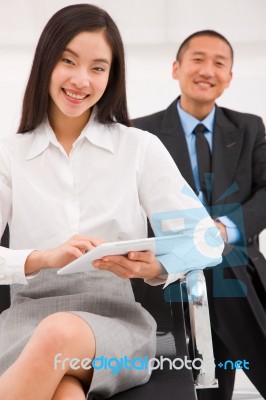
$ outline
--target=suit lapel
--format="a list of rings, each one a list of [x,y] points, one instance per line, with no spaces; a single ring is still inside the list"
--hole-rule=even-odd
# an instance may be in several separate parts
[[[227,117],[223,109],[216,107],[216,111],[214,127],[212,155],[212,170],[214,177],[211,199],[211,203],[215,204],[219,199],[231,186],[234,182],[234,178],[242,148],[243,138],[244,133],[242,129],[235,126]],[[195,192],[196,190],[186,140],[177,109],[177,98],[165,111],[160,130],[160,138],[167,148],[183,176]]]
[[[167,148],[179,169],[182,175],[190,185],[195,192],[196,190],[192,170],[186,141],[185,136],[178,113],[177,108],[177,99],[166,109],[162,123],[160,133],[161,139]]]
[[[212,157],[212,170],[214,177],[212,192],[212,202],[213,204],[218,201],[221,196],[229,189],[234,182],[233,178],[234,178],[242,148],[243,136],[243,131],[235,126],[227,117],[222,109],[216,106],[216,111],[214,127]]]

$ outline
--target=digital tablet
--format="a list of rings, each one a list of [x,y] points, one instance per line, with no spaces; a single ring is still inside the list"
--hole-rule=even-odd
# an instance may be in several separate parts
[[[57,271],[58,276],[59,275],[82,272],[87,272],[90,270],[95,270],[92,264],[92,262],[105,256],[116,255],[125,255],[132,251],[151,251],[155,253],[155,255],[162,255],[168,253],[175,247],[177,243],[177,238],[181,235],[172,235],[170,236],[166,236],[133,240],[104,243],[98,246],[86,253],[82,256]]]

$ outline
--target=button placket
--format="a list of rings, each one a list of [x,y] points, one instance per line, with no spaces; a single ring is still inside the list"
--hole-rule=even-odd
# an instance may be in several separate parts
[[[66,203],[65,204],[67,217],[69,221],[70,230],[72,235],[79,232],[80,219],[80,214],[79,199],[77,187],[75,183],[75,170],[74,165],[73,154],[70,154],[67,161],[65,171],[65,199]]]

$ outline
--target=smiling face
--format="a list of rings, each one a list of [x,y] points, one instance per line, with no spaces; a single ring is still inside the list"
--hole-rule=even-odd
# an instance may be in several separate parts
[[[172,76],[179,81],[181,92],[181,106],[184,110],[198,118],[203,119],[210,112],[214,105],[216,100],[229,85],[232,77],[232,56],[228,44],[221,39],[216,37],[206,36],[199,36],[191,39],[181,54],[181,59],[174,62]]]
[[[92,32],[82,32],[75,36],[68,44],[64,50],[52,73],[49,86],[50,102],[48,114],[50,120],[54,125],[58,119],[75,118],[86,123],[90,115],[92,106],[94,106],[103,95],[107,86],[112,60],[112,51],[106,39],[103,31],[94,31]]]

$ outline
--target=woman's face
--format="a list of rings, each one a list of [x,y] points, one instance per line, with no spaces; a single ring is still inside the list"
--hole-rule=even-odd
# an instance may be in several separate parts
[[[49,92],[51,99],[49,109],[49,117],[55,118],[63,115],[76,118],[80,117],[84,118],[86,114],[90,115],[90,108],[95,105],[102,96],[107,86],[108,82],[112,59],[112,51],[105,38],[103,31],[95,31],[93,32],[81,32],[70,41],[64,50],[52,73],[50,81]]]

